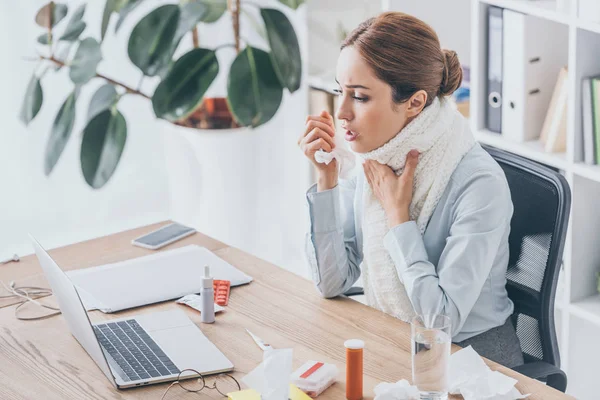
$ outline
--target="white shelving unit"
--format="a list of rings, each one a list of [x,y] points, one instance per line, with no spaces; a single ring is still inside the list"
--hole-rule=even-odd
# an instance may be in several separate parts
[[[479,141],[526,157],[560,170],[569,182],[572,192],[572,208],[557,299],[555,316],[563,369],[567,372],[569,380],[567,392],[581,399],[597,399],[597,375],[595,365],[600,353],[600,296],[596,289],[596,274],[600,268],[600,166],[583,165],[581,146],[582,141],[581,82],[582,77],[600,74],[600,24],[586,21],[585,17],[577,14],[579,0],[570,0],[566,12],[559,11],[555,0],[472,0],[471,31],[471,127]],[[489,6],[496,6],[528,14],[549,21],[549,29],[562,29],[568,37],[568,46],[565,50],[565,64],[568,68],[569,101],[568,105],[567,152],[560,154],[544,152],[540,143],[536,141],[518,143],[507,141],[502,136],[485,130],[485,118],[487,66],[487,10]]]

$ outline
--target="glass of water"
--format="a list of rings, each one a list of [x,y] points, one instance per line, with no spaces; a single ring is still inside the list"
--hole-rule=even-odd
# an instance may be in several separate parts
[[[449,361],[451,345],[451,322],[449,317],[441,314],[431,314],[429,315],[419,315],[413,318],[411,325],[412,363],[412,372],[413,384],[417,386],[421,399],[434,400],[446,400],[448,396]]]

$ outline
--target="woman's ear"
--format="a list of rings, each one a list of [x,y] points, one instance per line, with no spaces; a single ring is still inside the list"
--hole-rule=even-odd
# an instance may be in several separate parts
[[[427,101],[427,92],[423,90],[419,90],[411,96],[408,102],[408,106],[406,110],[407,117],[414,117],[418,115],[424,108]]]

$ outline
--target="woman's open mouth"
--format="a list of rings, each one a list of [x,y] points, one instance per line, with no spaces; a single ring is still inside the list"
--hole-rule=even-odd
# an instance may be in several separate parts
[[[345,134],[345,139],[346,141],[351,142],[355,140],[359,135],[360,134],[347,130]]]

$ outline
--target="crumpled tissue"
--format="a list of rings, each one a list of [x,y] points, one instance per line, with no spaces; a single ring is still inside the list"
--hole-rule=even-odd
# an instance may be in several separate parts
[[[336,145],[332,152],[327,152],[322,149],[318,150],[315,154],[315,161],[328,165],[333,159],[337,159],[338,171],[340,178],[347,179],[350,177],[351,173],[356,165],[356,156],[348,149],[345,141],[340,133],[334,136],[334,142]]]
[[[374,391],[375,393],[375,400],[419,400],[420,396],[419,391],[416,386],[412,386],[408,381],[403,379],[395,383],[381,383],[375,387]]]
[[[497,371],[492,371],[472,347],[469,346],[451,355],[450,360],[450,366],[449,379],[450,385],[449,392],[452,394],[462,394],[465,400],[509,400],[526,398],[530,394],[522,395],[515,387],[517,380],[503,374]]]
[[[290,382],[290,378],[292,370],[293,349],[271,349],[265,351],[263,355],[263,362],[242,379],[243,383],[261,394],[261,400],[280,400],[289,398]]]
[[[524,399],[530,394],[522,395],[515,386],[518,381],[497,371],[492,371],[472,347],[469,346],[456,352],[450,356],[449,367],[449,394],[461,394],[465,400],[505,400]],[[411,386],[408,381],[402,380],[395,383],[381,383],[375,387],[375,400],[408,400],[419,399],[419,392],[416,386]]]

